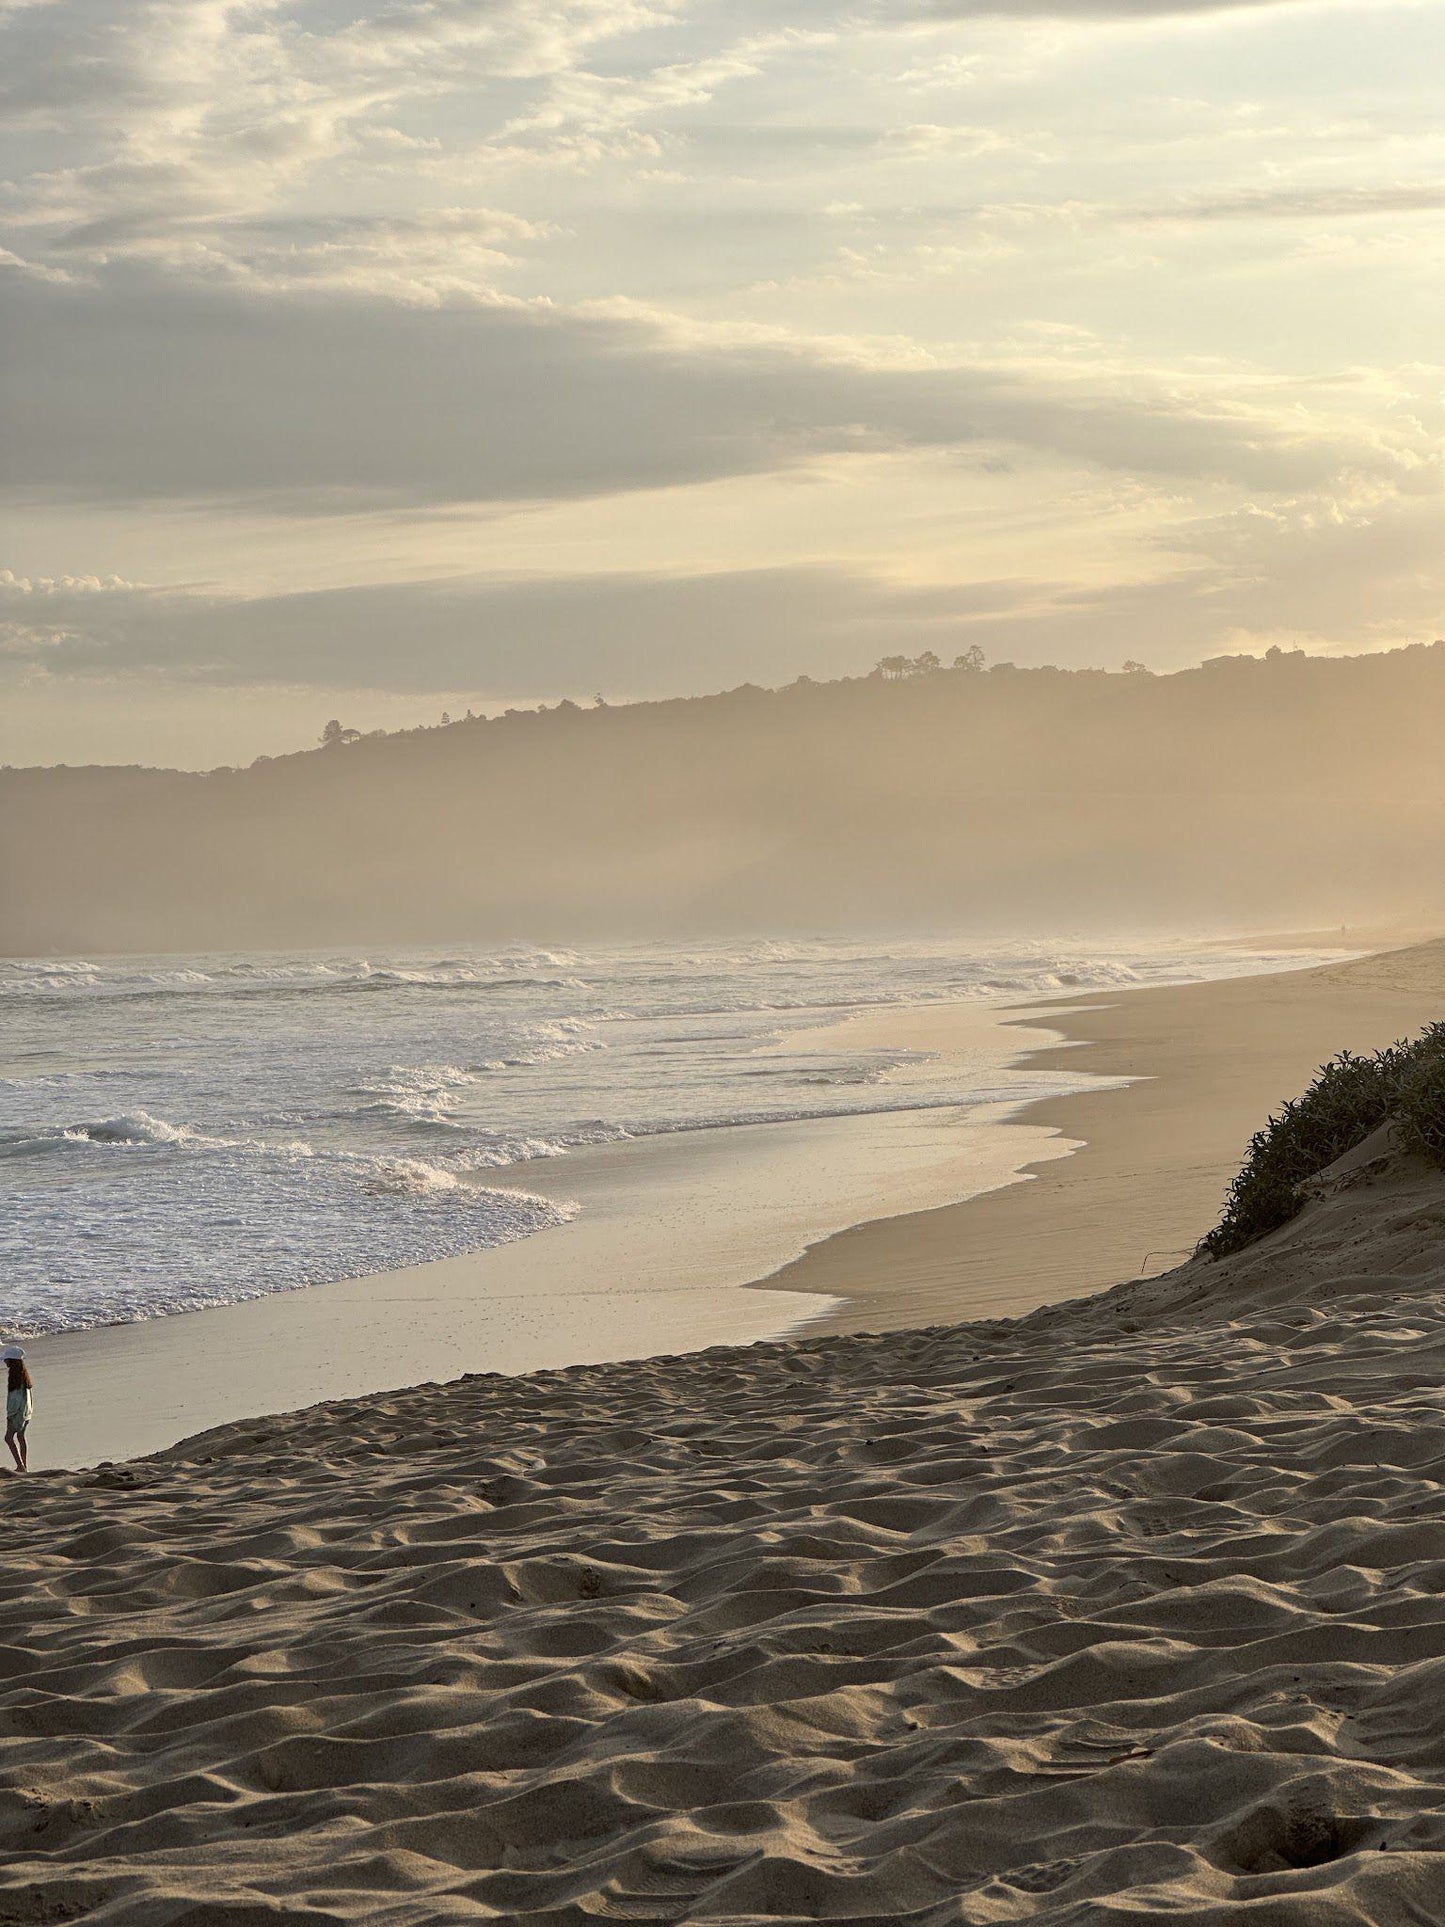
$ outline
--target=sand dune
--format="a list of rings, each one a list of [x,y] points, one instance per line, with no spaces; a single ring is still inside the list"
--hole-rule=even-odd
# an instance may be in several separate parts
[[[623,1921],[1209,1922],[1212,1927],[1389,1927],[1445,1919],[1445,1437],[1445,1182],[1384,1146],[1329,1177],[1301,1219],[1249,1253],[1018,1321],[769,1345],[506,1379],[487,1376],[227,1427],[143,1462],[10,1484],[3,1609],[0,1920],[140,1927]]]

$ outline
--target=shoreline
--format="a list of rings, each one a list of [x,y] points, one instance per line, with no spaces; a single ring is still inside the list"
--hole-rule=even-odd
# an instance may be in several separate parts
[[[1022,1105],[1013,1123],[1075,1140],[1072,1155],[1023,1164],[1019,1182],[931,1210],[872,1219],[823,1240],[756,1283],[761,1289],[818,1293],[844,1302],[807,1325],[809,1336],[1015,1316],[1180,1264],[1218,1219],[1226,1188],[1241,1166],[1249,1138],[1281,1103],[1302,1093],[1318,1066],[1344,1048],[1367,1053],[1445,1013],[1445,939],[1299,970],[1036,1002],[1003,1013],[1007,1026],[1063,1033],[1027,1060],[1033,1068],[1081,1070],[1120,1082]],[[904,1012],[865,1018],[884,1043],[919,1035],[916,1010],[907,1032]],[[933,1048],[949,1048],[948,1007],[937,1009]]]
[[[1011,1007],[933,1004],[859,1013],[841,1021],[853,1045],[945,1054],[1031,1072],[1089,1074],[1089,1089],[1068,1095],[672,1134],[596,1149],[527,1170],[527,1188],[559,1199],[581,1195],[587,1207],[569,1223],[503,1247],[177,1315],[35,1339],[39,1465],[137,1457],[214,1426],[486,1371],[510,1374],[647,1357],[779,1339],[1014,1314],[1127,1277],[1142,1252],[1195,1241],[1239,1152],[1266,1105],[1303,1087],[1315,1063],[1345,1043],[1367,1048],[1436,1014],[1419,982],[1367,984],[1352,974],[1382,963],[1379,957],[1181,986],[1081,993]],[[1179,1168],[1177,1115],[1197,1104],[1200,1069],[1230,1064],[1243,1023],[1243,1083],[1227,1131],[1216,1130],[1197,1168]],[[1317,1022],[1260,1070],[1259,1011],[1314,1009]],[[1162,1021],[1193,1034],[1200,1063],[1156,1063],[1148,1033]],[[1120,1193],[1146,1182],[1147,1226]]]
[[[217,1425],[489,1371],[510,1375],[774,1340],[798,1334],[833,1307],[829,1294],[770,1293],[758,1276],[854,1220],[870,1199],[919,1208],[957,1199],[967,1169],[977,1184],[1013,1182],[1021,1150],[1011,1104],[881,1112],[667,1134],[581,1150],[525,1169],[530,1193],[584,1206],[568,1221],[507,1245],[159,1317],[26,1339],[39,1387],[32,1459],[38,1469],[142,1456]],[[1045,1159],[1056,1140],[1040,1130],[1026,1149]]]

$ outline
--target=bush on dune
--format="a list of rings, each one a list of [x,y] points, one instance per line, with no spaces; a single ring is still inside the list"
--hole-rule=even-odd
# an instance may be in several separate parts
[[[1425,1039],[1433,1047],[1421,1052],[1400,1081],[1399,1118],[1401,1137],[1408,1148],[1437,1166],[1445,1167],[1445,1022],[1430,1026]]]
[[[1355,1147],[1387,1121],[1396,1121],[1403,1147],[1445,1168],[1445,1021],[1428,1026],[1418,1039],[1399,1042],[1366,1058],[1344,1051],[1323,1066],[1304,1095],[1285,1104],[1251,1140],[1244,1166],[1229,1189],[1223,1220],[1200,1242],[1199,1251],[1218,1258],[1245,1247],[1292,1219],[1305,1203],[1304,1184],[1316,1174]]]

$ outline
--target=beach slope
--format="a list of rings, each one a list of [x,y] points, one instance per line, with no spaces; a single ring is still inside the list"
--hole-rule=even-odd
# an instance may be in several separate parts
[[[1020,1026],[1063,1033],[1066,1043],[1028,1056],[1029,1069],[1067,1068],[1126,1082],[1028,1105],[1018,1122],[1052,1129],[1078,1145],[1071,1155],[1024,1167],[1026,1180],[950,1206],[865,1222],[827,1239],[763,1281],[770,1290],[790,1288],[844,1300],[814,1330],[885,1329],[982,1316],[1015,1316],[1043,1304],[1176,1265],[1214,1224],[1250,1137],[1273,1111],[1305,1088],[1316,1068],[1343,1048],[1369,1053],[1445,1015],[1445,942],[1436,940],[1315,968],[1130,992],[1112,998],[1029,1006],[1014,1019]],[[968,1007],[940,1008],[863,1019],[869,1040],[947,1053],[978,1019]]]
[[[1302,1217],[1248,1252],[1017,1321],[777,1344],[507,1379],[487,1376],[222,1428],[144,1462],[9,1484],[0,1655],[1,1919],[119,1927],[442,1926],[458,1923],[910,1921],[1072,1927],[1155,1918],[1220,1927],[1381,1927],[1440,1920],[1445,1899],[1445,1477],[1445,1179],[1386,1146],[1321,1179]]]

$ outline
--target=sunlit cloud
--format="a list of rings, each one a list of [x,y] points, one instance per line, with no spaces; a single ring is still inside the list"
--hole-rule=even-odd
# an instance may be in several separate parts
[[[7,345],[3,677],[29,691],[142,677],[155,698],[201,686],[468,689],[526,699],[596,679],[639,692],[854,669],[914,627],[1034,660],[1140,657],[1163,665],[1290,634],[1319,648],[1377,647],[1435,625],[1442,580],[1441,361],[1427,298],[1442,269],[1445,148],[1430,80],[1445,52],[1440,10],[1408,0],[804,0],[782,7],[697,0],[137,0],[12,0],[0,7],[0,291]],[[547,543],[589,505],[617,505],[604,567]],[[197,585],[196,550],[226,557],[224,578]],[[383,520],[400,559],[380,573],[371,545]],[[812,490],[781,522],[775,491]],[[385,659],[398,627],[411,637],[404,662]]]

